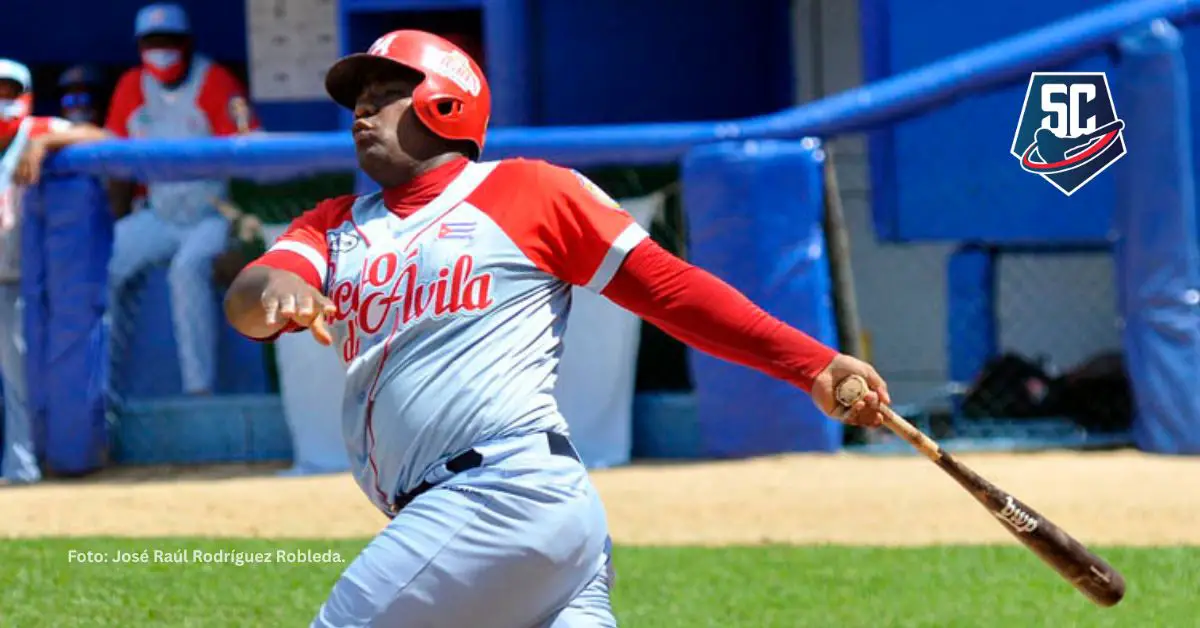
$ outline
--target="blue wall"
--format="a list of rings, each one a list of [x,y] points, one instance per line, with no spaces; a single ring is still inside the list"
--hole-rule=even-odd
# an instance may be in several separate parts
[[[652,2],[601,0],[539,0],[536,4],[534,36],[542,84],[535,119],[542,124],[564,124],[717,119],[773,112],[793,104],[789,2],[785,0],[656,0]]]
[[[32,64],[53,63],[71,64],[89,60],[99,63],[130,64],[136,61],[136,49],[133,37],[134,16],[140,7],[149,4],[149,0],[45,0],[36,2],[6,2],[4,19],[0,21],[0,41],[4,42],[4,53]],[[210,54],[221,60],[243,61],[246,57],[245,4],[243,0],[175,0],[189,11],[194,31],[202,47]]]
[[[360,50],[392,28],[421,27],[436,31],[448,21],[441,16],[458,15],[467,26],[459,30],[479,32],[485,40],[485,67],[491,78],[495,104],[494,125],[548,125],[718,119],[772,112],[793,104],[789,0],[657,0],[650,2],[603,0],[481,0],[473,3],[460,0],[343,0],[345,38],[349,50]],[[446,11],[429,13],[428,5],[445,5]]]
[[[54,114],[58,113],[55,86],[59,72],[72,65],[87,62],[102,66],[113,84],[123,71],[139,62],[133,33],[136,11],[153,0],[48,0],[44,2],[13,3],[5,8],[5,18],[0,21],[0,41],[5,42],[1,54],[15,58],[31,66],[34,73],[38,114]],[[198,49],[228,67],[245,80],[244,68],[247,58],[245,0],[175,0],[189,11]],[[325,130],[337,128],[337,109],[328,103],[282,103],[257,106],[267,129],[278,131]],[[47,33],[54,33],[52,43]]]
[[[132,28],[136,12],[151,0],[54,0],[45,2],[14,3],[5,9],[5,19],[0,20],[0,41],[4,42],[3,54],[17,59],[31,66],[34,73],[38,113],[54,114],[58,113],[55,86],[59,72],[72,65],[87,62],[101,66],[107,72],[110,83],[114,83],[123,71],[139,62]],[[245,80],[244,69],[247,57],[245,2],[241,0],[176,0],[189,11],[199,50],[227,66]],[[279,131],[332,129],[337,125],[336,110],[324,103],[312,104],[288,104],[259,105],[259,112],[268,128]],[[54,33],[52,45],[45,33]]]
[[[658,0],[649,3],[630,0],[343,0],[343,36],[350,49],[363,49],[386,30],[410,25],[435,29],[458,20],[493,40],[488,48],[487,71],[499,80],[496,124],[581,124],[616,122],[715,119],[767,113],[793,104],[789,0]],[[3,52],[34,66],[40,113],[55,112],[54,80],[64,67],[86,61],[106,66],[114,78],[138,61],[132,31],[135,12],[150,0],[50,0],[12,4],[0,26]],[[199,49],[241,73],[247,58],[245,0],[179,0],[190,11]],[[260,106],[269,130],[326,130],[338,126],[337,109],[328,104]],[[53,45],[45,34],[54,33]]]
[[[1084,241],[1104,241],[1112,221],[1114,170],[1128,165],[1120,161],[1069,199],[1039,177],[1024,172],[1009,152],[1025,92],[1027,77],[1009,88],[970,98],[871,135],[873,204],[879,236],[895,240]],[[1001,3],[972,3],[969,10],[955,0],[862,0],[865,72],[868,81],[898,73],[1101,6],[1101,0],[1013,0]],[[1115,93],[1113,59],[1103,53],[1067,67],[1047,67],[1043,70],[1106,71]],[[1200,61],[1200,43],[1194,30],[1185,31],[1187,61],[1193,65]],[[1122,115],[1122,102],[1115,100],[1118,116]]]

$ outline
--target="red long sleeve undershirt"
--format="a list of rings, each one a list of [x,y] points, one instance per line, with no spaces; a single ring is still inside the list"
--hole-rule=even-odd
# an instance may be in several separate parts
[[[684,343],[719,358],[755,369],[811,392],[814,378],[838,355],[836,351],[768,314],[731,286],[708,272],[683,261],[648,238],[631,250],[620,268],[601,294]]]

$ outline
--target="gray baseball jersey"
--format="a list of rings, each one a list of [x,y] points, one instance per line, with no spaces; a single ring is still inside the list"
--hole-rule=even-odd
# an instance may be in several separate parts
[[[548,430],[568,431],[553,395],[573,284],[600,292],[618,269],[627,252],[649,235],[606,194],[577,172],[538,161],[520,159],[468,164],[433,201],[404,218],[389,210],[381,193],[327,200],[297,219],[260,262],[294,271],[322,290],[338,308],[331,325],[336,348],[348,370],[343,415],[343,431],[357,483],[385,513],[395,494],[413,489],[444,460],[490,439]]]

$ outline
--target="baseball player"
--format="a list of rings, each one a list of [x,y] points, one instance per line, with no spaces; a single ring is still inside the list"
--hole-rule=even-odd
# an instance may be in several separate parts
[[[117,217],[109,276],[112,306],[120,306],[122,293],[129,282],[149,267],[169,261],[168,283],[184,393],[198,395],[211,393],[214,385],[218,322],[212,277],[212,260],[225,249],[230,224],[217,205],[228,198],[228,181],[186,181],[182,182],[150,182],[146,187],[146,211],[131,212],[135,189],[131,182],[117,183],[110,197]],[[177,4],[151,4],[137,13],[135,31],[143,64],[126,72],[119,80],[110,104],[105,128],[116,137],[127,138],[182,139],[243,134],[258,129],[241,84],[230,72],[194,50],[187,13]],[[121,326],[114,326],[114,336],[118,335]]]
[[[334,346],[348,369],[342,427],[358,486],[391,521],[344,571],[311,624],[317,627],[384,626],[523,628],[616,626],[609,600],[613,571],[605,510],[571,442],[553,395],[573,285],[596,291],[695,347],[779,377],[809,391],[821,407],[834,411],[833,382],[852,373],[866,377],[875,389],[844,421],[876,426],[879,399],[888,400],[885,384],[869,365],[838,353],[766,314],[727,284],[660,248],[619,205],[579,173],[536,160],[480,161],[490,110],[490,91],[479,66],[455,46],[433,34],[402,29],[379,38],[367,53],[343,57],[327,74],[326,87],[333,100],[354,111],[353,136],[360,168],[383,188],[377,193],[328,199],[296,219],[266,253],[240,273],[226,297],[228,320],[246,336],[269,341],[282,333],[308,329],[320,343]]]
[[[60,118],[37,117],[32,115],[33,96],[31,74],[27,67],[13,60],[0,59],[0,374],[3,380],[4,414],[4,442],[1,484],[36,482],[41,479],[36,453],[33,428],[27,405],[25,357],[20,290],[20,207],[26,186],[38,182],[42,162],[48,152],[71,144],[102,139],[105,134],[96,127],[80,127]]]

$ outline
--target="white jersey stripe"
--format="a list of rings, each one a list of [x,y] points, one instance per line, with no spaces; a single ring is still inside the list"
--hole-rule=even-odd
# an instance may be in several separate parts
[[[634,221],[614,239],[613,243],[607,252],[601,263],[585,287],[598,293],[602,291],[616,273],[628,253],[638,244],[649,236],[648,232]]]
[[[275,243],[270,249],[270,251],[287,251],[298,254],[310,263],[317,272],[320,279],[320,283],[324,284],[326,280],[327,270],[327,263],[323,256],[312,246],[296,241],[285,240]]]

